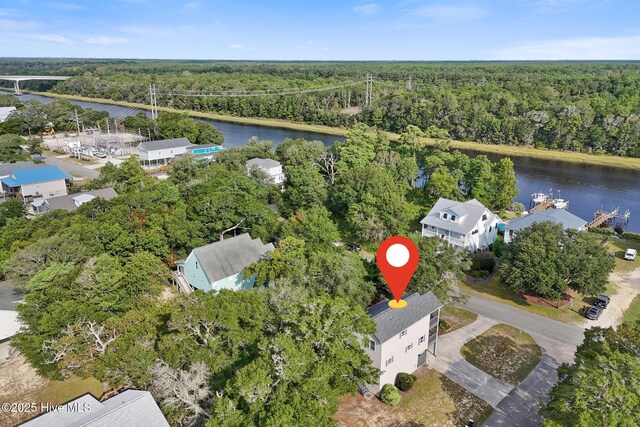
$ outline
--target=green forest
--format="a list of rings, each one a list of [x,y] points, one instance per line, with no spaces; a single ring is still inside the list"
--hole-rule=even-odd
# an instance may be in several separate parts
[[[421,254],[421,262],[407,291],[432,291],[445,303],[458,299],[454,286],[467,264],[467,256],[436,238],[421,238],[415,231],[419,221],[437,197],[478,198],[496,209],[506,209],[516,191],[512,162],[506,158],[494,163],[483,156],[471,158],[442,144],[434,148],[423,147],[409,132],[396,143],[362,124],[353,128],[345,141],[328,148],[317,141],[287,139],[275,149],[270,141],[251,140],[246,146],[219,152],[214,163],[205,164],[186,155],[174,161],[167,181],[147,176],[135,156],[117,166],[106,164],[97,178],[86,185],[91,188],[114,187],[120,196],[110,201],[95,199],[73,212],[58,210],[27,220],[23,204],[15,199],[5,202],[0,211],[0,257],[3,277],[25,294],[18,311],[26,329],[11,341],[42,374],[48,377],[92,376],[114,388],[134,387],[151,390],[172,425],[331,425],[340,398],[361,383],[371,382],[375,371],[358,337],[373,332],[374,325],[363,309],[388,293],[375,263],[332,243],[336,240],[355,241],[372,248],[387,236],[402,234],[412,236]],[[194,248],[242,232],[269,242],[278,238],[279,244],[266,260],[250,265],[244,273],[256,276],[256,285],[268,284],[268,288],[237,292],[201,293],[180,296],[171,290],[171,269]],[[276,158],[286,167],[287,179],[284,193],[258,173],[246,174],[245,161],[253,157]],[[431,176],[430,185],[417,187],[419,165]],[[453,176],[465,182],[464,193]]]
[[[640,157],[640,62],[350,62],[257,62],[47,59],[0,59],[0,74],[46,74],[75,76],[64,82],[25,82],[23,87],[38,90],[51,90],[58,93],[143,103],[149,103],[148,86],[153,83],[157,88],[159,106],[245,117],[270,118],[342,127],[362,122],[378,129],[401,133],[411,124],[423,130],[434,128],[445,132],[451,138],[488,144],[501,144],[600,154]],[[366,104],[364,79],[367,74],[373,74],[372,103]],[[192,96],[212,93],[217,96]]]

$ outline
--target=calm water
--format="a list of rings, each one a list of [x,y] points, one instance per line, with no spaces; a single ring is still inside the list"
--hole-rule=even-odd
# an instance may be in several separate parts
[[[514,161],[520,193],[516,199],[528,208],[530,195],[536,192],[547,192],[552,189],[556,198],[560,190],[560,197],[570,201],[569,211],[587,220],[591,219],[595,210],[601,209],[610,210],[618,207],[621,211],[630,210],[632,214],[627,231],[640,232],[640,172],[588,165],[515,157]],[[213,124],[224,134],[225,140],[224,145],[228,147],[245,145],[251,137],[256,136],[263,140],[270,140],[277,144],[288,138],[302,138],[322,141],[326,146],[342,138],[325,134],[270,128],[251,125],[243,125],[210,120],[202,120]],[[125,107],[78,101],[70,101],[84,108],[91,107],[97,110],[109,112],[112,116],[121,114],[130,115],[135,114],[137,110]],[[34,95],[22,95],[21,100],[36,99],[42,102],[50,102],[52,98]],[[500,156],[488,155],[494,160]],[[473,155],[480,153],[468,152]]]

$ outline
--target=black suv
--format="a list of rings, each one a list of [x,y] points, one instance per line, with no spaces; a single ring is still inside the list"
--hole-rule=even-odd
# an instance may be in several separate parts
[[[594,304],[594,305],[603,309],[606,309],[610,301],[610,297],[603,295],[598,295]]]
[[[586,318],[592,320],[596,320],[599,318],[603,311],[603,309],[599,307],[594,305],[588,309],[585,315]]]
[[[360,252],[361,250],[361,245],[359,244],[353,243],[349,243],[345,245],[346,249],[352,251],[356,252]]]

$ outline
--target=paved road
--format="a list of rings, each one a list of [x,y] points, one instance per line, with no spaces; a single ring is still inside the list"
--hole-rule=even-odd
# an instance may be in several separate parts
[[[0,282],[0,310],[14,310],[16,305],[23,299],[23,295],[15,292],[12,286],[9,285],[5,282]]]
[[[42,157],[44,161],[47,165],[54,166],[58,166],[62,171],[66,172],[75,176],[80,176],[92,179],[99,177],[99,172],[95,170],[90,169],[80,165],[77,165],[59,158],[48,156],[43,155]]]
[[[582,328],[550,319],[489,299],[474,295],[469,295],[469,300],[463,307],[484,316],[514,326],[529,333],[543,350],[543,359],[538,365],[521,384],[510,392],[498,405],[490,417],[485,421],[484,426],[489,427],[500,426],[536,427],[541,425],[541,419],[538,413],[539,405],[547,401],[549,392],[558,379],[556,369],[562,363],[572,363],[576,347],[581,344],[584,338],[584,332]]]

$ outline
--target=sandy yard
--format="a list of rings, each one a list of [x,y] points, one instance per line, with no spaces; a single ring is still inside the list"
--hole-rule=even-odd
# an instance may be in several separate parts
[[[634,298],[640,294],[640,268],[636,268],[627,272],[615,272],[610,275],[610,281],[613,283],[616,293],[615,295],[611,296],[611,300],[608,306],[603,312],[597,321],[591,321],[587,320],[585,326],[589,327],[596,326],[604,327],[617,326],[621,323],[625,312],[629,307]]]
[[[475,419],[478,425],[492,413],[490,405],[432,369],[425,366],[421,368],[415,373],[418,378],[412,390],[408,392],[402,392],[402,399],[397,406],[388,406],[375,397],[368,400],[357,393],[353,395],[345,395],[339,405],[338,412],[335,417],[340,427],[392,427],[403,426],[446,427],[457,427],[465,424],[469,418]]]
[[[3,352],[4,357],[0,360],[0,403],[34,403],[38,406],[42,403],[60,404],[76,398],[88,392],[99,398],[103,390],[102,384],[93,378],[85,379],[76,378],[63,381],[51,381],[38,375],[34,368],[29,364],[23,355],[19,354],[6,360],[6,347]],[[13,427],[37,415],[40,412],[10,412],[0,414],[0,427]],[[9,343],[3,343],[3,347]]]

